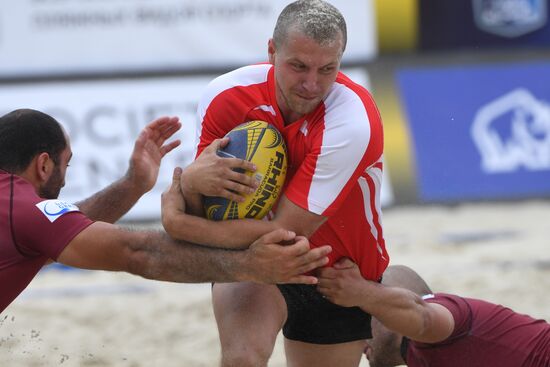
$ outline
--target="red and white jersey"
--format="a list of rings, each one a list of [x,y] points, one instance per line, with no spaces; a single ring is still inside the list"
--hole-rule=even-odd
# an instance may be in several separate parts
[[[329,256],[331,264],[341,257],[348,257],[358,264],[364,277],[375,280],[380,278],[389,261],[382,232],[380,194],[382,176],[383,130],[380,116],[374,101],[368,91],[340,73],[323,102],[312,112],[286,126],[276,102],[274,68],[270,63],[244,67],[218,77],[209,84],[199,103],[198,112],[201,126],[197,130],[198,137],[197,156],[214,140],[222,137],[237,125],[250,120],[263,120],[275,126],[284,136],[288,151],[288,169],[284,194],[295,204],[313,213],[328,217],[327,221],[309,238],[313,247],[330,244],[334,250]]]

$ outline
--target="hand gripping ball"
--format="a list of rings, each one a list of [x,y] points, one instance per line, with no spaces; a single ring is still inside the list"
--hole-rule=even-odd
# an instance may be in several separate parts
[[[246,172],[250,175],[255,175],[260,184],[256,191],[246,196],[244,201],[239,203],[222,197],[204,197],[204,206],[207,218],[214,220],[239,219],[247,218],[260,219],[266,215],[278,199],[285,181],[287,166],[287,155],[285,142],[279,131],[273,126],[264,121],[254,120],[242,124],[234,128],[227,135],[231,141],[221,150],[217,152],[220,157],[234,157],[248,160],[255,164],[257,168],[256,172]]]

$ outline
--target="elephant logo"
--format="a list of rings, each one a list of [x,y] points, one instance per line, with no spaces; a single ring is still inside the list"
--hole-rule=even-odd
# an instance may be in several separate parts
[[[541,100],[537,100],[528,90],[521,88],[512,91],[479,109],[475,116],[471,129],[471,136],[481,156],[481,169],[487,173],[503,173],[512,172],[522,168],[531,171],[550,170],[550,105]]]

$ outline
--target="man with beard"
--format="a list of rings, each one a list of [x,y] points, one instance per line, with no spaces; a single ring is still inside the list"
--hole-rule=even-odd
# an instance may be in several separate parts
[[[545,367],[550,365],[550,324],[513,311],[506,307],[481,300],[442,293],[433,293],[423,279],[410,268],[403,266],[391,266],[384,272],[382,284],[366,280],[361,275],[356,265],[348,259],[343,259],[330,268],[320,270],[318,290],[332,302],[346,307],[357,306],[372,314],[372,328],[373,338],[369,340],[365,351],[371,367],[391,367],[405,364],[410,367],[435,366],[440,367],[485,367],[489,366],[510,367]]]
[[[142,195],[151,189],[156,182],[162,158],[181,143],[177,141],[164,144],[181,126],[177,118],[161,117],[146,126],[137,139],[130,160],[129,169],[122,178],[91,197],[74,205],[56,198],[65,183],[65,176],[72,154],[69,139],[58,122],[50,116],[36,110],[20,109],[0,117],[0,312],[4,310],[27,286],[43,266],[52,260],[78,268],[128,272],[152,279],[180,282],[242,281],[247,280],[272,283],[281,282],[315,283],[315,277],[300,275],[327,262],[326,255],[331,248],[310,250],[306,239],[284,230],[272,232],[257,241],[246,251],[228,251],[221,249],[211,249],[173,240],[162,231],[129,231],[112,224],[128,211]],[[288,240],[295,243],[290,246],[280,246],[275,243]],[[177,168],[173,175],[179,179],[181,169]],[[240,165],[247,163],[237,160],[228,162]],[[165,195],[174,195],[168,190]]]

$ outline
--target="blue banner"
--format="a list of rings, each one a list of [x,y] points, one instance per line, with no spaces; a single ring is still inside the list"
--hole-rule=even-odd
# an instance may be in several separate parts
[[[445,49],[465,47],[474,47],[478,49],[484,46],[541,46],[546,47],[550,46],[550,11],[549,0],[420,0],[420,48],[425,49]]]
[[[449,201],[491,199],[511,199],[544,196],[550,197],[550,63],[524,63],[512,65],[492,65],[476,67],[462,67],[434,69],[403,69],[398,74],[398,81],[413,141],[420,200],[426,201]]]

